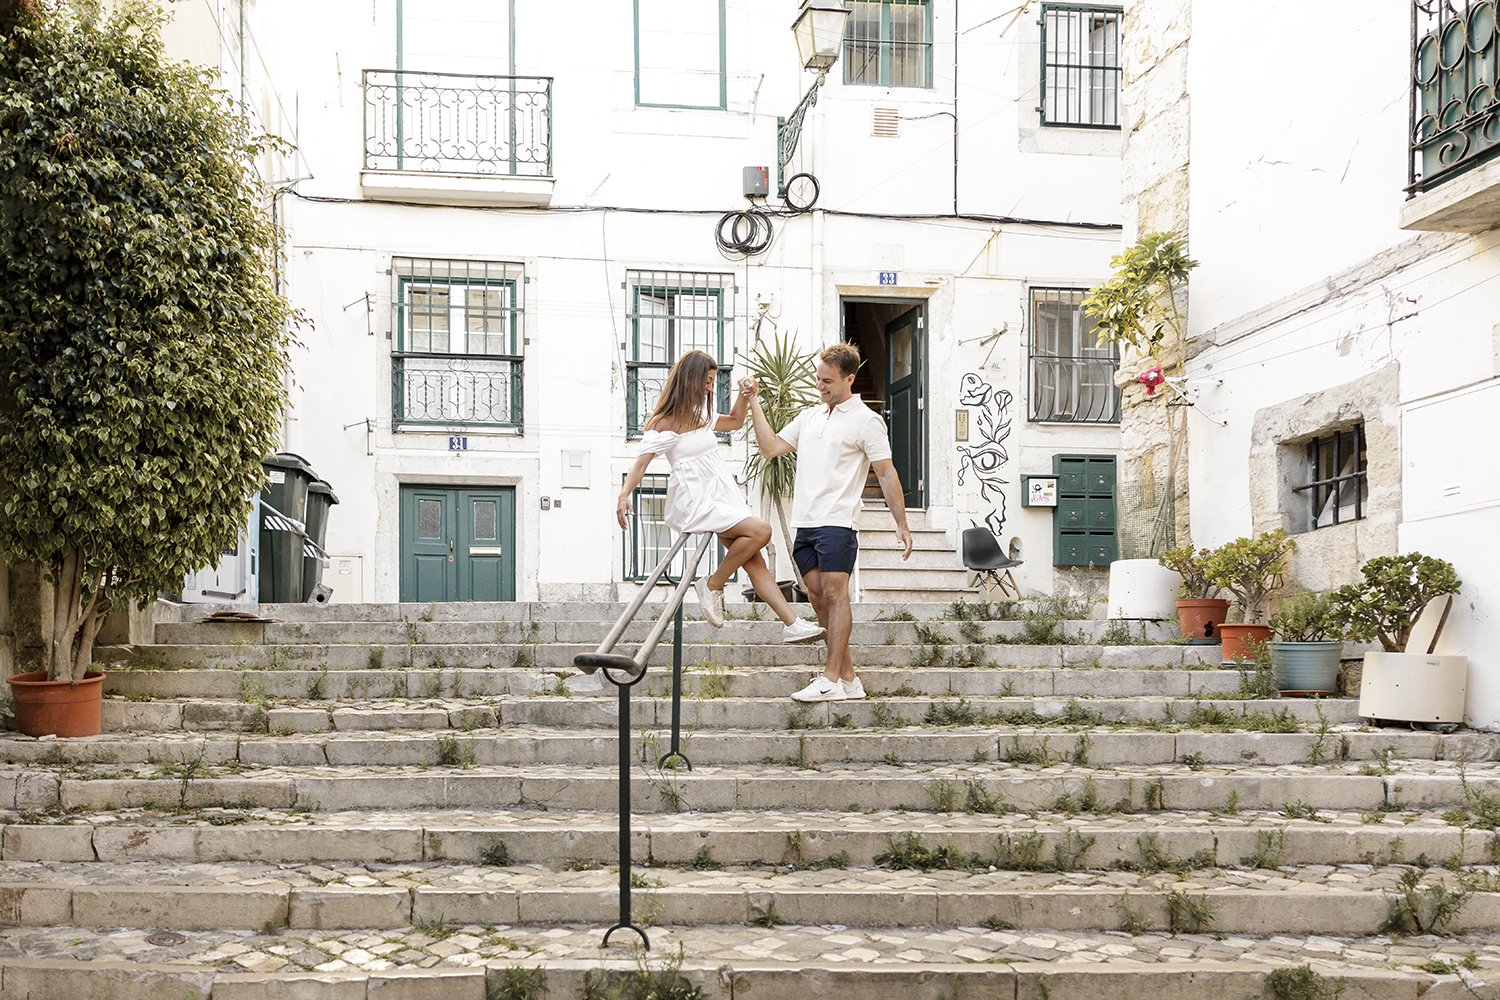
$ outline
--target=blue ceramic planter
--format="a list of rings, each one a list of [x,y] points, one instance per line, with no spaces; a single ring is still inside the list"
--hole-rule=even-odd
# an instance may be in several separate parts
[[[1343,643],[1339,641],[1320,641],[1316,642],[1271,642],[1269,648],[1278,691],[1291,692],[1334,694],[1336,688]]]

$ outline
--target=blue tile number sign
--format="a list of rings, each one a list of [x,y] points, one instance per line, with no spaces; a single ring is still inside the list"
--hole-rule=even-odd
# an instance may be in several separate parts
[[[894,286],[898,284],[898,273],[894,271],[878,271],[879,284],[883,286]]]

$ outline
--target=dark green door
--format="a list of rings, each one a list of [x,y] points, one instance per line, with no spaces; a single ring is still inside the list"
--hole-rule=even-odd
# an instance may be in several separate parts
[[[917,306],[901,314],[886,324],[887,368],[887,420],[893,455],[893,463],[902,483],[906,506],[918,508],[925,507],[923,399],[924,307]]]
[[[515,513],[513,488],[475,489],[462,490],[411,486],[401,491],[401,516],[400,601],[407,602],[460,601],[507,601],[515,599]]]

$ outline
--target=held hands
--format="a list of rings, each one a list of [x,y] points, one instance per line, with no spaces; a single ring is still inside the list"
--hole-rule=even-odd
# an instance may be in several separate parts
[[[740,395],[750,400],[754,400],[758,394],[758,382],[752,377],[741,378],[739,382]]]

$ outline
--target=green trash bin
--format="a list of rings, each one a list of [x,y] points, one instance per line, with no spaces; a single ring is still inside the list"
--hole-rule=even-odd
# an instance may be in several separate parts
[[[268,480],[261,494],[264,505],[261,510],[260,537],[259,599],[261,603],[303,603],[303,538],[292,528],[306,521],[308,490],[316,477],[306,459],[291,453],[279,453],[262,461]]]
[[[306,524],[307,534],[318,547],[326,549],[327,525],[331,507],[340,503],[327,482],[320,479],[309,484],[306,505]],[[327,591],[318,593],[325,562],[322,555],[311,549],[304,549],[302,567],[303,601],[312,601],[318,598],[317,603],[327,603]]]

